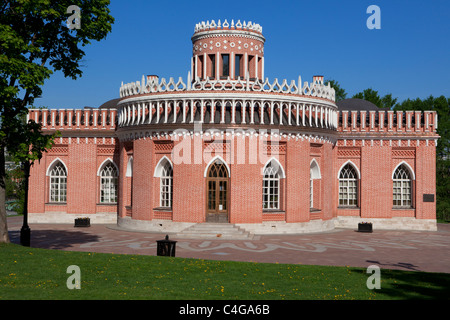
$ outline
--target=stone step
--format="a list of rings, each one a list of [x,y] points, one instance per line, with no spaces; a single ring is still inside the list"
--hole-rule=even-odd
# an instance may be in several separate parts
[[[200,223],[192,226],[176,234],[176,237],[180,238],[197,239],[225,239],[248,240],[253,238],[252,234],[232,224],[224,223]]]

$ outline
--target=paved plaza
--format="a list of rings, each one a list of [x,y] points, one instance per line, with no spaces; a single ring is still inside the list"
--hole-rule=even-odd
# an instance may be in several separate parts
[[[362,233],[349,229],[339,229],[329,232],[293,235],[270,235],[258,236],[251,240],[205,239],[193,239],[169,238],[176,241],[176,257],[221,260],[319,265],[365,267],[376,265],[382,268],[415,271],[440,272],[450,273],[450,224],[438,224],[438,231],[400,231],[376,230],[372,233]],[[125,231],[114,225],[92,225],[86,228],[77,228],[68,224],[31,224],[31,247],[61,250],[126,254],[156,255],[156,241],[164,239],[165,234]],[[12,243],[19,243],[22,216],[8,217],[8,226]]]

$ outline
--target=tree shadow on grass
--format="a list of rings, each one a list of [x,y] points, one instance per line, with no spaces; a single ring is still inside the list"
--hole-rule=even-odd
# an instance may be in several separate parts
[[[381,269],[381,289],[378,291],[389,298],[407,300],[405,299],[431,299],[448,300],[450,296],[450,274],[446,273],[437,273],[416,271],[417,266],[410,264],[400,262],[396,264],[382,264],[377,261],[368,261],[379,265],[400,267],[410,270],[408,271],[390,269]]]
[[[395,270],[390,270],[389,274],[386,276],[395,278],[396,283],[392,283],[389,287],[380,289],[386,295],[402,299],[431,299],[448,300],[450,296],[450,274],[441,273],[407,272],[403,272]]]
[[[91,242],[95,242],[99,240],[98,236],[93,234],[81,231],[59,230],[31,230],[30,246],[35,248],[54,249],[62,250],[63,249],[69,249],[74,248],[75,245],[78,245]],[[9,231],[10,241],[13,243],[20,244],[20,230],[14,231]]]

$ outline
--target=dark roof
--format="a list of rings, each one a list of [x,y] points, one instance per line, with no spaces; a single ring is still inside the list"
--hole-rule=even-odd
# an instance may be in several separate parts
[[[120,99],[121,98],[115,98],[117,99],[112,99],[108,101],[107,101],[98,107],[100,108],[98,109],[102,108],[116,108],[118,103]]]
[[[378,108],[376,105],[369,101],[361,99],[355,98],[349,98],[351,99],[347,99],[336,102],[336,104],[340,110],[350,110],[359,111],[368,110],[379,111],[386,110],[383,108]]]

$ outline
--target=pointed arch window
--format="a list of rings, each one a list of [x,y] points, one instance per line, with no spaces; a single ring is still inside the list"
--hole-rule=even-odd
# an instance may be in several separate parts
[[[162,208],[167,208],[167,209],[172,207],[173,191],[173,168],[171,163],[168,158],[164,156],[159,162],[155,169],[154,177],[159,177],[160,190],[159,205]]]
[[[339,206],[351,206],[356,207],[358,204],[358,175],[355,167],[350,164],[346,164],[340,171],[339,176]]]
[[[113,163],[109,162],[103,166],[103,168],[100,173],[100,203],[117,203],[117,196],[118,174],[117,169]]]
[[[280,209],[281,189],[280,180],[283,176],[282,168],[278,163],[274,161],[270,161],[265,167],[263,173],[263,209]]]
[[[67,197],[67,172],[65,166],[60,162],[54,163],[54,165],[49,174],[50,180],[50,202],[57,203],[66,203]]]
[[[318,180],[321,179],[320,169],[318,164],[316,160],[314,159],[313,159],[310,164],[310,209],[318,209],[319,205],[318,206],[319,202],[318,199],[314,199],[314,180]],[[319,180],[319,184],[316,184],[316,188],[319,188],[318,190],[320,190],[320,181]],[[314,206],[314,203],[316,203],[316,206]]]
[[[412,207],[412,179],[410,170],[403,164],[397,167],[393,175],[393,203],[394,207]]]
[[[172,206],[173,190],[173,170],[171,164],[167,161],[162,169],[160,179],[160,206],[166,208],[171,208]]]

